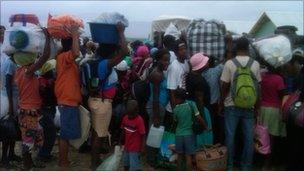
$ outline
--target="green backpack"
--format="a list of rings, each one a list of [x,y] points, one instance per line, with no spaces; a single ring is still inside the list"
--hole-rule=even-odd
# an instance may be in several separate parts
[[[235,58],[231,60],[237,68],[237,69],[234,75],[233,82],[231,89],[231,92],[232,98],[236,107],[245,108],[249,109],[250,108],[254,107],[258,97],[258,83],[256,78],[254,75],[251,71],[251,67],[254,61],[251,57],[245,67],[244,67],[238,62],[236,58]]]

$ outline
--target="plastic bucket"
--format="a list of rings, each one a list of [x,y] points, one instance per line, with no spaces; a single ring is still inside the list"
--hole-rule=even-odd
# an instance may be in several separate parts
[[[89,23],[92,39],[93,41],[98,43],[113,44],[118,44],[119,42],[119,36],[117,30],[116,25],[107,24],[99,23]]]

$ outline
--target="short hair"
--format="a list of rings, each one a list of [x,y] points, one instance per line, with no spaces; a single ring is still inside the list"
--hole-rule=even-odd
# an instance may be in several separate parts
[[[131,49],[132,47],[133,51],[137,52],[136,51],[139,46],[141,46],[145,44],[143,42],[139,40],[135,40],[135,41],[131,43]]]
[[[1,25],[0,24],[0,29],[6,30],[5,26]]]
[[[176,40],[174,48],[174,52],[177,53],[180,47],[183,46],[187,47],[186,42],[182,40],[178,39],[179,40]]]
[[[248,51],[249,49],[249,40],[245,37],[241,37],[237,39],[236,42],[236,51]]]
[[[126,104],[127,110],[133,110],[137,108],[138,106],[138,104],[136,100],[130,99],[132,100],[128,100]]]
[[[186,90],[185,90],[181,88],[177,88],[176,91],[175,96],[176,94],[176,98],[180,99],[185,100],[187,96],[187,94]]]
[[[163,42],[163,43],[165,47],[166,48],[170,50],[173,50],[175,46],[175,41],[176,41],[174,36],[170,35],[166,35],[165,37],[164,35]]]
[[[73,39],[71,37],[67,37],[69,38],[61,39],[62,49],[62,51],[65,52],[71,50],[73,43]]]
[[[155,54],[155,59],[157,62],[166,54],[170,55],[169,51],[166,49],[162,49],[158,50]]]

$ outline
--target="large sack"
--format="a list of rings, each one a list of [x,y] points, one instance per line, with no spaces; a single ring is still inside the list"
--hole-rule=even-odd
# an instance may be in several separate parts
[[[187,29],[187,40],[189,51],[189,55],[191,56],[197,53],[203,53],[209,56],[213,55],[212,56],[217,59],[220,60],[224,59],[225,55],[225,38],[226,30],[225,25],[221,22],[216,21],[214,20],[206,21],[203,19],[199,19],[197,20],[193,20],[190,24]]]
[[[79,109],[80,113],[81,127],[81,138],[69,141],[70,144],[77,149],[79,149],[79,148],[88,138],[90,131],[91,124],[90,119],[90,115],[89,111],[82,106],[80,104]]]
[[[48,31],[52,37],[58,39],[62,39],[66,38],[71,37],[71,34],[69,30],[70,30],[72,26],[77,26],[80,28],[84,28],[84,26],[83,21],[79,18],[75,16],[69,15],[62,15],[54,16],[49,15],[47,26]]]
[[[170,23],[170,24],[166,30],[164,36],[169,35],[170,35],[174,36],[176,40],[179,39],[180,39],[181,35],[181,31],[179,31],[177,27],[172,23]]]
[[[253,45],[258,52],[261,58],[263,58],[267,63],[276,68],[285,64],[290,61],[292,57],[292,53],[291,44],[288,38],[282,35],[277,35],[279,36],[276,36],[260,40],[257,40],[257,41],[253,43]]]
[[[123,15],[116,12],[111,12],[113,13],[103,13],[94,20],[93,23],[99,23],[106,24],[115,25],[119,22],[120,22],[126,27],[128,27],[129,23],[128,21]]]
[[[113,154],[103,161],[101,165],[95,170],[98,171],[114,171],[118,170],[119,164],[121,160],[122,156],[123,149],[119,146],[115,146],[114,154]]]
[[[25,26],[23,26],[23,23],[19,22],[13,24],[13,26],[7,29],[4,34],[4,38],[3,47],[4,45],[3,52],[9,55],[10,55],[18,51],[21,51],[35,53],[39,53],[43,52],[45,41],[45,36],[42,30],[39,26],[32,24],[29,23]]]
[[[6,115],[9,111],[9,103],[8,98],[6,92],[7,91],[0,91],[1,98],[1,102],[0,107],[1,105],[0,112],[0,118],[1,118]],[[4,85],[0,84],[2,85],[0,86],[6,86]]]

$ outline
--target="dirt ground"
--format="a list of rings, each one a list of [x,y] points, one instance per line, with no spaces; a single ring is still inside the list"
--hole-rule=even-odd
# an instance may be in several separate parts
[[[88,153],[78,153],[78,149],[77,151],[76,149],[71,147],[70,150],[70,160],[75,163],[76,163],[76,167],[74,167],[68,170],[69,171],[91,171],[90,166],[90,154]],[[61,171],[59,167],[57,165],[57,160],[55,160],[51,162],[46,164],[46,168],[40,169],[34,169],[34,171]],[[165,169],[154,169],[149,166],[145,160],[146,156],[143,156],[142,165],[142,170],[145,171],[165,171]],[[17,171],[21,170],[18,167],[14,168],[9,168],[11,169],[3,168],[0,164],[0,171]],[[20,152],[20,142],[18,142],[16,146],[16,151],[17,155],[21,155]],[[57,156],[58,158],[58,147],[56,144],[53,150],[53,155]],[[276,171],[284,171],[283,167],[279,167],[275,167],[271,170]],[[255,166],[252,171],[261,171],[264,169]],[[117,170],[122,171],[123,171],[122,160],[120,163],[119,169]],[[235,171],[236,171],[240,170],[236,168]],[[263,171],[268,171],[267,169]],[[104,156],[102,157],[106,157],[108,156]],[[36,154],[32,155],[35,156],[35,155]]]

